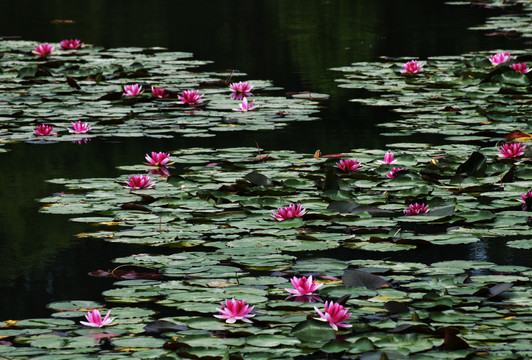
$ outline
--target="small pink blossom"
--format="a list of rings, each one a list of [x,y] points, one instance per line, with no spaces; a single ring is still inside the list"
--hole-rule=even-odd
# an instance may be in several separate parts
[[[50,125],[41,125],[43,124],[39,125],[38,124],[37,128],[33,130],[34,134],[37,136],[52,136],[57,135],[56,133],[52,132],[52,131],[54,127]]]
[[[511,68],[514,70],[523,74],[526,74],[532,70],[532,69],[528,68],[527,67],[527,63],[525,62],[521,63],[516,63],[509,66]]]
[[[141,94],[142,90],[142,86],[137,85],[139,84],[136,84],[132,85],[128,85],[124,86],[124,91],[125,91],[122,95],[127,97],[132,96],[136,96]]]
[[[251,93],[251,92],[254,87],[252,84],[253,83],[243,82],[239,82],[237,83],[231,83],[230,86],[231,91],[235,93]]]
[[[413,60],[403,64],[403,70],[401,70],[401,73],[406,74],[404,73],[415,74],[421,72],[422,66],[417,60]]]
[[[226,323],[235,323],[238,319],[248,323],[253,322],[248,318],[254,317],[254,314],[249,314],[254,308],[254,306],[250,307],[246,304],[245,300],[235,300],[234,298],[230,300],[226,299],[224,304],[222,300],[222,309],[216,308],[217,311],[221,313],[221,315],[217,314],[213,316],[220,319],[225,319]]]
[[[507,52],[509,53],[500,52],[502,53],[498,53],[489,57],[489,60],[493,66],[496,66],[502,63],[509,61],[511,58],[511,53]]]
[[[167,98],[169,95],[165,90],[164,88],[160,88],[153,86],[151,88],[153,96],[157,98]]]
[[[178,97],[181,101],[182,104],[187,104],[192,105],[200,103],[200,99],[205,95],[203,94],[199,95],[199,91],[189,90],[183,90],[182,95],[178,95]]]
[[[254,105],[254,99],[250,105],[246,97],[244,97],[241,104],[239,105],[240,109],[237,109],[238,111],[245,112],[254,110],[258,107]]]
[[[338,163],[336,163],[334,167],[335,167],[345,172],[353,172],[358,170],[361,166],[357,159],[349,159],[343,160],[343,159]]]
[[[377,161],[378,164],[396,164],[397,162],[396,158],[394,161],[394,153],[392,152],[386,152],[384,157],[384,161],[380,160]]]
[[[343,324],[343,322],[350,318],[351,314],[348,313],[348,309],[341,305],[332,301],[328,302],[326,300],[324,310],[322,313],[317,307],[313,307],[320,317],[314,319],[326,322],[328,322],[332,328],[336,331],[338,331],[338,327],[348,328],[353,326],[348,324]]]
[[[132,175],[128,177],[128,180],[126,180],[126,183],[131,190],[140,189],[144,189],[152,187],[155,183],[150,183],[150,179],[149,175]]]
[[[294,276],[291,280],[290,280],[294,288],[294,289],[285,288],[285,290],[295,296],[312,295],[316,291],[324,285],[322,284],[316,284],[316,280],[313,280],[311,275],[309,278],[304,277],[298,278]]]
[[[69,39],[71,40],[66,39],[66,40],[61,41],[60,45],[61,49],[65,50],[72,49],[76,49],[81,47],[85,44],[80,41],[81,40],[75,39]]]
[[[276,220],[281,221],[291,218],[296,217],[300,217],[304,216],[307,212],[307,210],[303,208],[301,204],[300,203],[296,206],[295,204],[291,204],[283,208],[279,208],[277,209],[277,213],[274,211],[271,216],[275,218]]]
[[[416,202],[417,203],[411,204],[410,204],[408,209],[404,209],[403,211],[406,216],[418,215],[424,213],[428,212],[428,206],[423,203],[420,204]]]
[[[530,210],[528,211],[532,210],[532,208],[528,208],[527,203],[527,199],[531,199],[532,197],[532,191],[530,191],[526,193],[523,193],[520,195],[522,200],[517,200],[523,204],[522,210],[525,211]]]
[[[171,156],[167,153],[161,152],[155,153],[157,152],[151,152],[151,158],[149,154],[146,154],[145,158],[148,162],[150,164],[156,166],[162,166],[166,165],[169,161],[169,157]]]
[[[38,46],[34,48],[32,52],[39,57],[44,58],[51,56],[54,49],[54,47],[46,43],[42,43],[44,44],[39,44]]]
[[[87,322],[83,321],[80,321],[80,323],[86,326],[95,327],[101,327],[106,326],[111,324],[114,319],[115,318],[109,318],[111,310],[110,309],[103,320],[102,319],[102,318],[99,310],[92,310],[94,311],[89,311],[85,316],[87,320]]]
[[[83,123],[80,121],[77,122],[71,122],[73,128],[72,129],[68,128],[68,131],[71,133],[82,134],[86,133],[92,129],[88,123]]]
[[[390,179],[394,179],[395,177],[395,173],[406,169],[404,168],[392,168],[390,171],[386,172],[386,177]]]
[[[509,158],[522,156],[526,147],[526,146],[519,142],[515,142],[517,143],[508,143],[501,146],[498,150],[500,154],[498,154],[499,157],[504,158]]]

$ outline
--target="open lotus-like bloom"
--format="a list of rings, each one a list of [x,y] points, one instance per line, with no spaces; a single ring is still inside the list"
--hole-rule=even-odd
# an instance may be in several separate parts
[[[33,130],[34,134],[37,136],[50,136],[57,135],[56,133],[52,132],[52,131],[54,127],[50,125],[44,125],[40,124],[42,125],[38,125],[36,129]]]
[[[150,183],[150,179],[149,175],[132,175],[128,177],[128,180],[126,180],[126,183],[130,189],[134,190],[135,189],[144,189],[152,187],[155,183]]]
[[[339,169],[345,172],[352,172],[356,171],[360,168],[361,164],[360,163],[359,164],[357,159],[345,159],[347,160],[342,160],[341,159],[339,163],[336,163],[334,167]]]
[[[77,122],[71,122],[73,128],[72,129],[68,128],[68,131],[71,133],[82,134],[86,133],[92,129],[88,123],[83,123],[80,121]]]
[[[145,158],[148,162],[150,164],[156,166],[162,166],[166,165],[169,161],[170,154],[162,152],[155,153],[157,152],[151,152],[151,156],[148,154],[146,154]]]
[[[415,74],[421,72],[422,66],[417,60],[413,60],[403,64],[403,70],[401,70],[401,73],[406,74],[404,73]]]
[[[392,152],[386,152],[384,157],[384,161],[380,160],[377,161],[378,164],[396,164],[397,162],[396,158],[394,161],[394,153]]]
[[[332,328],[336,331],[338,331],[338,327],[342,327],[347,328],[353,326],[348,324],[343,324],[343,322],[350,318],[351,314],[348,313],[348,309],[345,308],[341,305],[332,301],[328,302],[326,300],[324,312],[321,312],[317,307],[313,307],[320,317],[314,319],[326,322],[328,322]]]
[[[69,39],[71,40],[66,39],[66,40],[61,41],[60,45],[61,49],[65,50],[72,49],[76,49],[81,47],[84,45],[80,40],[76,39]]]
[[[232,92],[246,93],[250,93],[252,90],[254,86],[253,87],[252,83],[244,82],[240,82],[236,83],[232,83],[230,84],[230,88]]]
[[[290,281],[294,287],[294,289],[285,288],[285,290],[295,296],[312,295],[316,291],[324,285],[322,284],[316,284],[316,280],[313,280],[311,275],[309,278],[304,277],[298,278],[294,276]]]
[[[493,66],[496,66],[502,63],[509,61],[511,58],[511,53],[508,52],[508,53],[501,52],[494,55],[490,56],[489,60]]]
[[[523,205],[522,210],[525,211],[530,210],[528,211],[532,211],[532,206],[530,209],[527,203],[527,199],[532,199],[532,191],[530,191],[526,193],[523,193],[520,195],[522,200],[517,200],[524,204]],[[529,200],[529,205],[531,201]]]
[[[165,90],[164,88],[158,88],[154,86],[151,87],[151,88],[153,96],[157,98],[167,98],[169,95]]]
[[[523,73],[521,74],[526,74],[532,70],[532,69],[527,68],[527,63],[525,62],[521,63],[518,63],[510,65],[509,67],[518,72]]]
[[[187,104],[192,105],[197,104],[201,101],[199,100],[205,95],[203,94],[199,95],[199,91],[189,90],[183,90],[182,95],[178,95],[178,97],[181,101],[182,104]]]
[[[274,211],[271,216],[275,218],[276,220],[281,221],[291,218],[296,217],[300,217],[304,216],[307,212],[307,210],[303,208],[301,204],[300,203],[296,206],[295,204],[291,204],[283,208],[279,208],[277,209],[277,213]]]
[[[236,110],[243,112],[255,110],[258,107],[254,105],[254,100],[249,104],[247,99],[245,96],[242,100],[242,103],[238,106],[241,108]]]
[[[38,57],[45,58],[51,56],[54,49],[54,47],[46,43],[42,43],[44,44],[39,44],[38,46],[34,48],[32,52],[38,56]]]
[[[142,86],[137,85],[139,84],[135,84],[133,85],[128,85],[124,86],[124,90],[125,92],[121,95],[126,96],[136,96],[141,94],[142,90]]]
[[[425,203],[418,204],[420,203],[413,203],[415,204],[410,204],[408,209],[404,209],[403,211],[405,215],[409,216],[423,214],[421,213],[426,213],[428,210],[428,205],[423,204]]]
[[[498,149],[499,153],[501,153],[497,155],[502,158],[509,158],[522,156],[526,147],[526,146],[519,142],[515,143],[505,144]]]
[[[386,172],[386,177],[390,179],[394,179],[395,177],[395,173],[399,171],[405,170],[405,168],[392,168],[390,171]]]
[[[87,320],[87,322],[83,321],[80,321],[80,323],[86,326],[95,327],[101,327],[106,326],[111,324],[114,319],[115,318],[109,318],[111,310],[108,311],[103,321],[99,310],[92,310],[94,311],[89,311],[85,316]]]
[[[222,301],[222,309],[216,308],[217,311],[221,313],[221,315],[216,314],[214,317],[222,319],[225,319],[226,323],[235,323],[238,319],[248,323],[253,322],[248,318],[254,317],[254,314],[249,314],[254,308],[254,306],[250,307],[246,304],[245,300],[235,300],[234,298],[230,300],[226,299],[225,304]]]

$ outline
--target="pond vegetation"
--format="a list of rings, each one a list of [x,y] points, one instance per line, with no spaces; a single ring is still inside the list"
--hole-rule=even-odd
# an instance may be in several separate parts
[[[145,247],[151,250],[116,258],[112,268],[94,270],[91,276],[118,280],[102,293],[102,301],[72,300],[49,303],[50,317],[0,321],[0,357],[34,359],[307,359],[524,359],[530,357],[531,267],[472,260],[427,261],[422,251],[494,242],[525,251],[532,249],[531,127],[529,55],[522,51],[493,51],[420,59],[383,57],[379,60],[334,68],[339,88],[366,89],[365,97],[352,98],[353,102],[392,109],[399,119],[381,124],[382,136],[396,139],[417,137],[420,141],[388,142],[385,149],[354,147],[335,154],[299,152],[288,147],[278,150],[237,145],[225,148],[185,147],[145,149],[145,156],[117,167],[118,176],[48,179],[62,190],[39,200],[41,213],[64,216],[73,222],[90,225],[77,238]],[[0,153],[10,151],[10,145],[21,141],[35,148],[58,142],[74,142],[79,147],[96,138],[206,138],[229,132],[277,131],[291,122],[315,122],[327,94],[288,91],[247,74],[230,71],[201,71],[206,62],[194,60],[191,54],[156,48],[104,48],[69,39],[58,45],[16,40],[2,42]],[[410,253],[413,261],[353,256],[360,250],[373,254]],[[435,145],[423,141],[430,134],[444,135],[445,144]],[[507,21],[491,21],[507,31]]]

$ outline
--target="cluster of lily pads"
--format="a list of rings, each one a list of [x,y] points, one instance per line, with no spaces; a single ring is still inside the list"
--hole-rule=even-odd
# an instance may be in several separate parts
[[[95,137],[172,137],[177,134],[187,137],[211,137],[220,132],[240,130],[272,130],[283,126],[292,121],[307,121],[315,119],[312,115],[318,112],[318,105],[309,94],[295,94],[289,97],[278,95],[282,89],[273,87],[269,81],[253,80],[253,84],[234,80],[247,74],[232,71],[218,72],[201,72],[197,68],[210,62],[193,60],[190,53],[171,52],[161,48],[132,48],[110,49],[86,45],[77,40],[64,40],[58,52],[49,44],[36,45],[28,41],[1,41],[0,80],[3,90],[0,99],[0,145],[16,141],[34,142],[69,141],[81,144]],[[246,98],[253,95],[260,98],[260,110],[251,112],[258,107]],[[152,88],[152,94],[142,93],[141,88]],[[166,89],[157,85],[165,83]]]

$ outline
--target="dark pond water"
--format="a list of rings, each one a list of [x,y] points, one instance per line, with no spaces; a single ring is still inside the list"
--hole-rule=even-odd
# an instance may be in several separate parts
[[[173,50],[193,52],[195,58],[215,61],[206,69],[237,69],[248,74],[250,79],[268,79],[290,91],[310,91],[331,94],[330,100],[323,103],[320,120],[311,123],[295,124],[276,132],[230,134],[211,139],[123,139],[102,141],[96,140],[81,146],[66,143],[45,145],[17,144],[7,146],[11,151],[0,155],[0,200],[0,319],[17,319],[49,315],[46,303],[64,299],[102,300],[100,292],[112,286],[112,280],[88,277],[88,271],[113,268],[112,258],[151,250],[146,248],[111,244],[92,239],[77,239],[74,234],[87,230],[89,226],[70,222],[64,216],[39,214],[36,199],[61,191],[61,187],[44,182],[52,178],[110,177],[118,175],[117,165],[137,163],[147,151],[199,146],[203,147],[254,146],[256,141],[265,149],[289,149],[311,153],[320,148],[325,153],[347,151],[357,147],[384,148],[388,142],[417,140],[402,137],[397,139],[379,137],[375,124],[393,120],[396,116],[383,109],[370,108],[347,102],[351,98],[365,94],[338,88],[334,79],[342,76],[327,69],[360,61],[371,61],[382,55],[421,58],[437,55],[449,55],[481,50],[523,48],[523,43],[500,38],[485,37],[481,32],[466,31],[467,27],[483,23],[486,17],[498,14],[495,10],[445,6],[442,1],[335,0],[327,1],[277,0],[237,1],[199,0],[192,2],[168,0],[151,1],[95,0],[85,1],[52,0],[48,1],[3,1],[0,7],[0,36],[18,36],[26,40],[57,42],[66,38],[81,38],[84,42],[110,47],[135,46],[162,46]],[[529,258],[515,258],[504,245],[493,242],[453,248],[447,252],[428,251],[411,254],[344,253],[343,256],[376,258],[389,257],[430,262],[449,259],[486,259],[502,264],[531,263]],[[73,20],[73,24],[53,23],[53,19]],[[428,140],[437,143],[443,140],[435,136]]]

